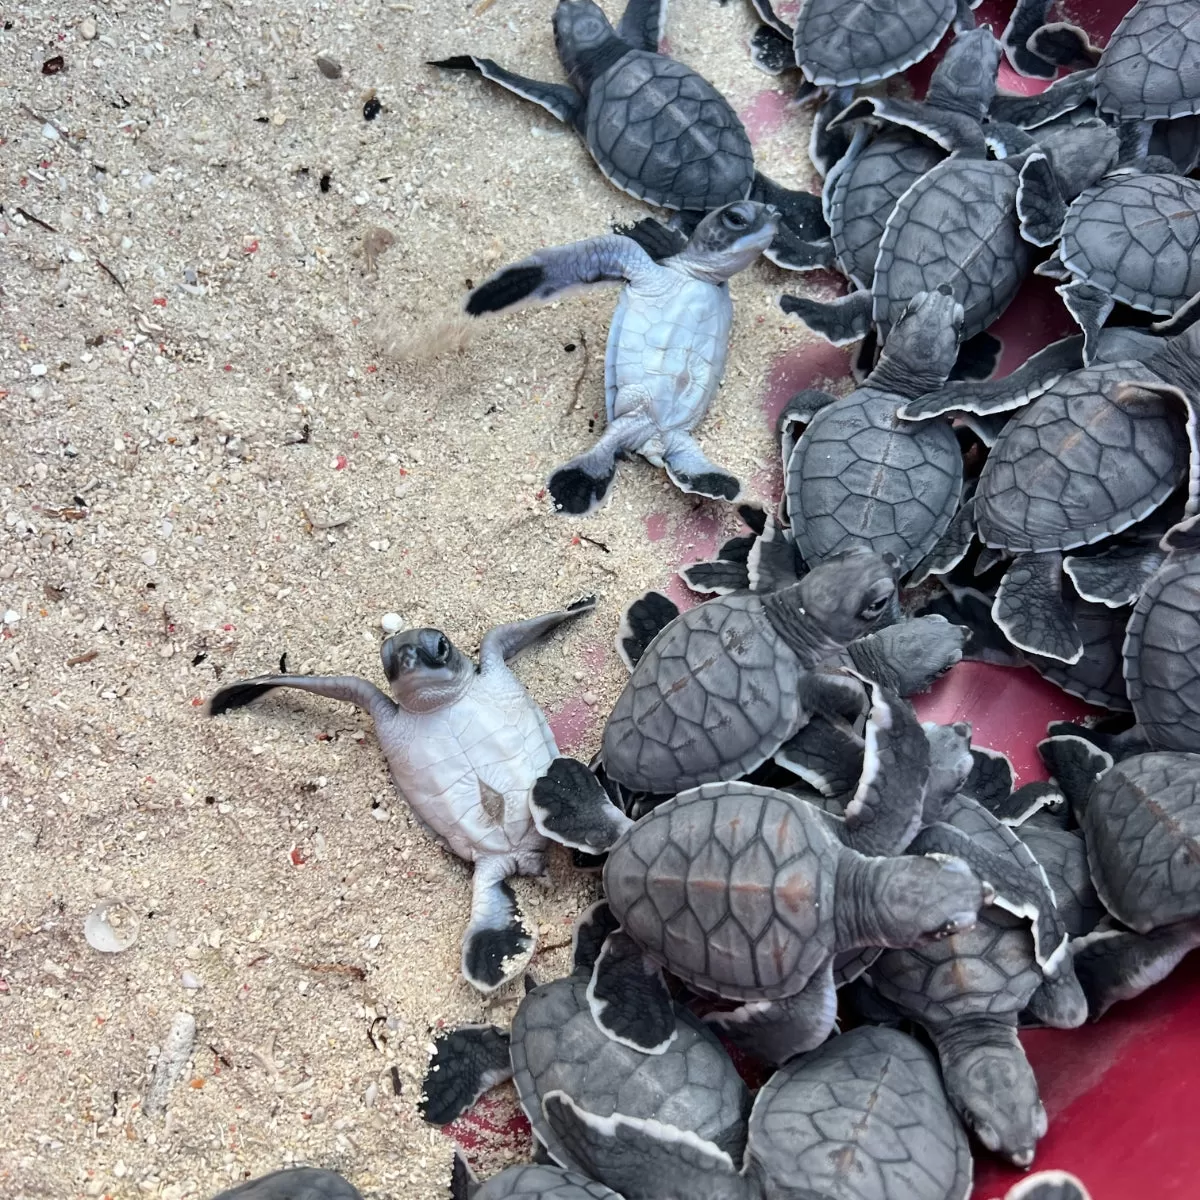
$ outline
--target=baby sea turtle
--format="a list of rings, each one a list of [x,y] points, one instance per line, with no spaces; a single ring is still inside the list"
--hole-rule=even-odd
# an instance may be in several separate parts
[[[509,1167],[481,1184],[474,1177],[461,1155],[456,1153],[454,1171],[450,1191],[451,1200],[512,1200],[517,1197],[526,1200],[623,1200],[617,1193],[584,1175],[550,1164],[531,1163]]]
[[[831,249],[819,197],[780,187],[755,170],[750,142],[743,125],[726,99],[695,71],[657,51],[666,0],[631,0],[616,31],[593,0],[559,0],[553,19],[557,52],[570,81],[567,85],[542,82],[510,72],[489,59],[471,55],[456,56],[430,64],[450,69],[474,71],[540,106],[579,132],[600,169],[617,187],[650,204],[687,213],[689,222],[714,209],[746,198],[770,204],[778,210],[782,223],[767,256],[781,266],[803,269],[826,264]]]
[[[1082,1181],[1070,1173],[1058,1170],[1047,1170],[1035,1173],[1020,1181],[1007,1191],[1003,1200],[1091,1200],[1090,1194]]]
[[[1062,600],[1062,554],[1117,535],[1155,512],[1183,483],[1187,484],[1186,514],[1200,501],[1200,456],[1196,392],[1200,345],[1200,329],[1193,325],[1170,339],[1141,338],[1142,353],[1124,361],[1098,363],[1062,376],[1006,425],[988,457],[963,520],[962,554],[969,545],[972,524],[985,545],[1014,557],[997,590],[992,616],[1014,645],[1023,650],[1070,663],[1078,663],[1083,651],[1082,638]],[[1105,569],[1140,576],[1137,557],[1110,559]],[[940,411],[941,403],[927,404],[924,399],[902,408],[901,417]],[[994,407],[1015,407],[1023,402],[1019,389]],[[1090,586],[1096,587],[1094,563]]]
[[[1200,291],[1200,183],[1173,173],[1146,173],[1124,169],[1112,173],[1082,193],[1062,213],[1060,244],[1056,256],[1038,268],[1039,273],[1062,279],[1057,289],[1085,336],[1085,361],[1093,361],[1098,333],[1116,303],[1161,316],[1172,316]],[[1054,224],[1058,213],[1047,217]]]
[[[723,595],[677,615],[641,655],[605,726],[600,753],[607,776],[628,789],[669,795],[694,784],[743,776],[765,762],[816,712],[859,714],[862,692],[855,682],[816,673],[823,661],[870,630],[896,601],[895,565],[862,548],[830,558],[794,584],[772,592]]]
[[[1090,875],[1102,904],[1121,926],[1099,928],[1076,943],[1074,953],[1076,972],[1087,993],[1091,1017],[1098,1018],[1114,1003],[1137,996],[1167,976],[1189,951],[1200,946],[1200,871],[1194,848],[1200,835],[1200,760],[1196,755],[1162,750],[1133,756],[1114,764],[1110,756],[1081,737],[1060,734],[1040,743],[1039,752],[1069,800],[1083,831]]]
[[[903,72],[930,54],[953,24],[961,30],[975,26],[971,8],[965,0],[901,0],[900,4],[882,0],[854,3],[849,0],[803,0],[793,29],[776,14],[769,0],[751,0],[762,21],[781,38],[792,42],[795,61],[808,83],[817,88],[848,88],[886,79]]]
[[[605,1178],[629,1200],[771,1200],[821,1198],[832,1200],[965,1200],[971,1186],[972,1166],[966,1137],[945,1096],[932,1055],[913,1039],[891,1028],[858,1027],[782,1067],[760,1090],[751,1113],[745,1157],[729,1155],[688,1128],[622,1116],[606,1119],[557,1092],[546,1097],[546,1117],[595,1175]]]
[[[806,424],[784,464],[788,511],[802,516],[795,530],[795,546],[810,567],[856,545],[896,556],[904,575],[929,553],[947,528],[958,507],[962,484],[962,454],[948,421],[937,419],[918,425],[896,416],[905,401],[936,389],[944,383],[956,361],[964,312],[948,283],[936,291],[917,293],[894,321],[878,364],[859,389],[842,398],[811,390],[800,393],[783,411],[780,425]]]
[[[422,825],[457,856],[474,864],[472,911],[462,950],[462,972],[479,991],[492,991],[521,971],[533,953],[535,939],[520,913],[507,879],[510,875],[543,875],[545,842],[532,823],[528,808],[529,790],[558,752],[544,715],[506,664],[510,658],[560,625],[594,608],[592,597],[557,612],[493,628],[482,638],[478,667],[438,629],[414,629],[390,635],[381,646],[381,660],[393,696],[357,676],[267,675],[220,688],[208,705],[212,717],[243,706],[275,688],[290,687],[354,704],[371,716],[395,786]]]
[[[1032,1071],[1017,1038],[1017,1018],[1037,991],[1053,980],[1054,993],[1044,1008],[1060,1027],[1073,1027],[1086,1020],[1087,1006],[1071,966],[1067,938],[1044,872],[1022,842],[978,803],[960,795],[944,807],[941,823],[920,832],[911,847],[916,852],[942,847],[942,832],[948,825],[983,851],[1008,860],[1010,868],[1023,873],[1039,897],[1033,924],[1011,911],[984,910],[977,925],[936,943],[883,953],[869,969],[867,980],[887,1001],[924,1026],[937,1048],[948,1093],[964,1121],[985,1147],[1026,1167],[1032,1160],[1037,1142],[1046,1130],[1046,1117]],[[1058,940],[1051,946],[1038,926],[1052,915]]]
[[[847,151],[827,172],[822,200],[839,270],[859,288],[870,289],[879,247],[888,219],[901,197],[916,180],[947,156],[945,150],[919,133],[896,126],[874,132],[861,123],[855,130]],[[999,51],[995,40],[987,28],[958,33],[931,77],[924,101],[926,107],[965,114],[976,121],[982,121],[994,96]]]
[[[360,1192],[342,1176],[332,1171],[308,1167],[299,1167],[277,1171],[245,1182],[218,1194],[211,1200],[362,1200]]]
[[[770,243],[778,224],[772,207],[741,200],[706,215],[682,251],[656,262],[630,237],[610,235],[543,250],[496,273],[468,296],[465,310],[473,316],[507,309],[530,300],[550,301],[579,286],[619,281],[623,285],[609,333],[605,370],[607,429],[594,446],[553,473],[547,485],[557,510],[576,515],[589,512],[604,500],[614,478],[617,458],[631,451],[666,469],[671,480],[684,492],[733,501],[741,487],[735,476],[709,461],[692,435],[716,393],[724,371],[733,316],[727,280],[751,264]]]
[[[680,1125],[739,1157],[745,1142],[749,1095],[730,1058],[711,1031],[681,1006],[672,1007],[673,1038],[653,1056],[605,1036],[593,1018],[589,981],[597,955],[616,923],[603,900],[583,914],[575,931],[573,973],[566,978],[531,988],[521,1000],[509,1034],[494,1026],[464,1026],[439,1033],[425,1082],[421,1110],[427,1121],[440,1125],[455,1119],[490,1088],[511,1077],[537,1140],[557,1163],[571,1169],[587,1169],[542,1117],[542,1103],[548,1092],[559,1091],[604,1118],[616,1113]]]

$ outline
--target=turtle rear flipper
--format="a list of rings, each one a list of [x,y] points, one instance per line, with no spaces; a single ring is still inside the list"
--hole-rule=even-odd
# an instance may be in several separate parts
[[[964,862],[993,894],[990,903],[1016,916],[1031,920],[1035,959],[1047,976],[1059,974],[1067,960],[1067,930],[1057,909],[1044,871],[1028,849],[1014,838],[1015,845],[1010,846],[1011,857],[993,853],[957,827],[940,821],[922,828],[909,848],[913,853],[951,856]]]
[[[945,1026],[932,1026],[928,1029],[938,1052],[947,1093],[966,1125],[987,1148],[1024,1168],[1032,1162],[1038,1141],[1047,1132],[1048,1122],[1035,1076],[1017,1036],[1016,1022],[976,1015]]]
[[[759,1187],[737,1173],[730,1156],[713,1143],[690,1132],[655,1120],[632,1117],[617,1113],[605,1118],[579,1108],[564,1091],[548,1091],[542,1100],[543,1115],[572,1160],[585,1168],[588,1174],[631,1200],[648,1200],[660,1196],[687,1196],[691,1200],[752,1200],[760,1194]]]
[[[1090,1192],[1076,1176],[1060,1170],[1048,1170],[1036,1173],[1017,1183],[1006,1194],[1003,1200],[1091,1200]]]
[[[865,337],[871,325],[872,297],[869,291],[856,291],[836,300],[825,303],[785,294],[780,298],[780,307],[786,313],[797,316],[806,326],[836,345],[846,345]]]
[[[492,860],[482,859],[477,862],[473,878],[471,918],[463,940],[461,958],[463,976],[477,989],[485,993],[495,990],[523,971],[533,954],[536,939],[522,916],[513,892],[500,872],[508,868],[492,866]]]
[[[440,60],[430,60],[427,65],[453,70],[473,72],[540,106],[565,124],[576,125],[583,113],[583,98],[570,86],[540,81],[505,69],[491,59],[472,55],[459,55]]]
[[[535,782],[529,801],[530,810],[537,828],[544,836],[571,848],[590,854],[606,853],[633,822],[614,805],[598,779],[585,765],[573,759],[561,757],[554,760],[544,774]]]
[[[1057,65],[1030,50],[1027,45],[1030,36],[1042,27],[1051,5],[1051,0],[1020,0],[1014,7],[1010,20],[1001,37],[1006,56],[1013,67],[1019,74],[1030,78],[1053,79],[1057,73]]]
[[[617,651],[630,672],[634,669],[644,653],[653,641],[679,614],[679,607],[663,593],[652,590],[630,603],[622,615],[616,638]]]
[[[693,437],[676,429],[668,435],[662,457],[664,466],[671,481],[684,493],[698,495],[711,499],[736,501],[741,492],[741,483],[734,475],[708,460]]]
[[[827,1040],[837,1017],[837,994],[834,984],[833,959],[816,972],[801,992],[781,1000],[749,1002],[732,1011],[710,1013],[703,1019],[725,1038],[771,1065],[780,1066],[798,1054],[814,1049]]]
[[[438,1033],[434,1043],[434,1051],[424,1079],[419,1109],[424,1120],[435,1125],[445,1125],[456,1119],[490,1089],[512,1077],[508,1033],[493,1025],[465,1025]]]
[[[571,515],[586,515],[601,505],[607,497],[615,476],[618,457],[627,451],[637,449],[651,433],[651,425],[644,417],[628,414],[617,418],[609,424],[602,435],[590,449],[555,470],[548,480],[547,486],[556,510]]]
[[[1061,788],[1077,818],[1084,812],[1093,786],[1098,778],[1113,766],[1113,757],[1079,734],[1056,734],[1038,743],[1038,751],[1044,765]]]
[[[600,899],[581,914],[574,929],[572,941],[572,958],[573,972],[590,975],[601,952],[605,941],[619,926],[607,902]]]
[[[993,619],[1013,644],[1021,650],[1071,664],[1078,662],[1083,653],[1083,642],[1077,624],[1062,600],[1061,553],[1049,552],[1022,554],[1014,559],[998,588],[992,611]]]
[[[212,1200],[362,1200],[360,1192],[341,1175],[333,1171],[309,1167],[293,1167],[273,1172],[221,1192]]]
[[[1136,997],[1168,976],[1188,952],[1200,946],[1200,921],[1185,921],[1143,934],[1120,930],[1097,931],[1078,940],[1073,946],[1076,973],[1087,998],[1089,1017],[1098,1020],[1113,1004]]]
[[[646,1054],[657,1055],[665,1052],[678,1035],[677,1020],[673,1003],[660,967],[649,959],[628,935],[618,930],[608,936],[595,962],[587,992],[588,1001],[598,1027],[614,1041]]]

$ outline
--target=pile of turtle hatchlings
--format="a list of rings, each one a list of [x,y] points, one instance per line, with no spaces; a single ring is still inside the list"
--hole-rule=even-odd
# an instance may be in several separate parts
[[[1080,29],[1047,21],[1047,0],[1020,0],[1000,41],[955,0],[803,0],[794,30],[760,0],[752,58],[774,74],[798,70],[799,97],[817,103],[811,154],[825,181],[821,197],[784,188],[756,172],[748,137],[727,101],[690,68],[658,52],[666,0],[631,0],[615,29],[591,0],[559,0],[553,31],[568,83],[544,83],[467,54],[434,65],[478,73],[574,125],[607,178],[672,217],[534,254],[475,288],[465,306],[476,317],[594,283],[622,284],[606,355],[607,427],[594,446],[549,477],[554,506],[581,515],[605,500],[622,457],[640,453],[690,494],[736,502],[741,484],[692,438],[721,380],[732,319],[727,280],[762,254],[789,270],[837,266],[853,289],[831,304],[785,295],[781,307],[835,342],[856,342],[856,391],[795,395],[780,419],[786,492],[775,512],[741,506],[748,532],[682,575],[706,600],[684,611],[657,592],[629,606],[617,642],[631,673],[590,766],[560,756],[544,716],[506,665],[519,650],[593,608],[593,599],[488,632],[475,663],[435,628],[393,633],[381,648],[390,694],[357,677],[265,676],[223,689],[209,707],[214,716],[283,685],[354,703],[371,714],[397,786],[427,829],[475,867],[462,973],[483,993],[525,976],[526,991],[510,1030],[475,1024],[439,1034],[421,1105],[430,1123],[450,1123],[495,1084],[511,1078],[535,1134],[535,1160],[479,1183],[459,1157],[450,1188],[456,1197],[562,1200],[959,1200],[971,1191],[973,1148],[1030,1167],[1048,1122],[1018,1028],[1074,1028],[1158,983],[1200,939],[1200,358],[1200,152],[1200,1],[1139,0],[1100,52]],[[1038,749],[1052,779],[1019,787],[1004,755],[971,744],[971,726],[921,724],[908,701],[963,657],[1030,667],[1111,716],[1085,725],[1053,725]],[[570,847],[580,869],[601,871],[603,897],[578,920],[571,975],[538,984],[524,974],[535,945],[507,879],[542,872],[550,841]],[[1051,277],[1080,330],[997,379],[995,323],[1030,273]],[[359,1195],[340,1175],[303,1167],[224,1192],[255,1200],[336,1200]],[[954,31],[921,102],[877,86],[922,59]],[[1043,1170],[1008,1193],[1023,1200],[1087,1196],[1072,1175]],[[1057,80],[1036,96],[997,92],[1001,55],[1021,74]],[[730,1048],[775,1071],[752,1100]]]

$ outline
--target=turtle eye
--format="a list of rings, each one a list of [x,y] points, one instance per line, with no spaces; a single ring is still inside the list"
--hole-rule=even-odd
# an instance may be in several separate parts
[[[723,216],[723,220],[727,227],[736,230],[745,229],[749,222],[742,212],[735,208],[730,208]]]
[[[450,649],[449,643],[445,636],[439,636],[438,640],[436,644],[435,652],[438,662],[443,663],[449,659]]]

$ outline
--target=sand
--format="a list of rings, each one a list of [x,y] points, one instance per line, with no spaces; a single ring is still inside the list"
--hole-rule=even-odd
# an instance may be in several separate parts
[[[453,3],[62,2],[9,7],[0,48],[0,858],[0,1192],[9,1197],[205,1197],[245,1177],[298,1161],[340,1168],[370,1197],[443,1196],[451,1144],[415,1112],[432,1026],[512,1017],[519,984],[484,1002],[457,974],[469,895],[469,870],[429,841],[392,790],[368,720],[350,708],[291,693],[214,722],[201,706],[221,681],[288,668],[378,678],[382,615],[439,627],[472,653],[486,628],[596,592],[599,611],[520,660],[516,669],[571,751],[587,756],[624,676],[612,642],[622,607],[737,526],[732,512],[685,498],[643,461],[622,466],[610,505],[584,522],[554,516],[541,488],[548,471],[587,444],[603,407],[603,349],[614,293],[595,293],[483,325],[467,348],[423,361],[394,362],[378,342],[425,344],[454,316],[468,283],[539,245],[588,236],[648,211],[608,185],[571,131],[482,81],[421,66],[422,60],[472,49],[544,78],[559,78],[548,21],[554,0]],[[778,480],[764,402],[774,362],[807,338],[777,310],[778,292],[805,284],[763,263],[733,282],[736,326],[726,383],[701,433],[706,449],[766,499]],[[674,0],[669,45],[728,94],[755,133],[760,165],[783,183],[809,183],[806,117],[784,108],[784,88],[748,63],[749,6]],[[595,885],[556,853],[548,889],[523,880],[516,889],[547,947],[532,965],[546,979],[564,970],[570,925]],[[178,1012],[195,1017],[195,1047],[160,1119],[142,1112],[150,1071]],[[105,956],[83,941],[83,919],[99,898],[121,897],[140,921],[133,947]],[[319,52],[343,65],[337,81],[317,71]],[[370,123],[362,115],[369,88],[383,107]]]

